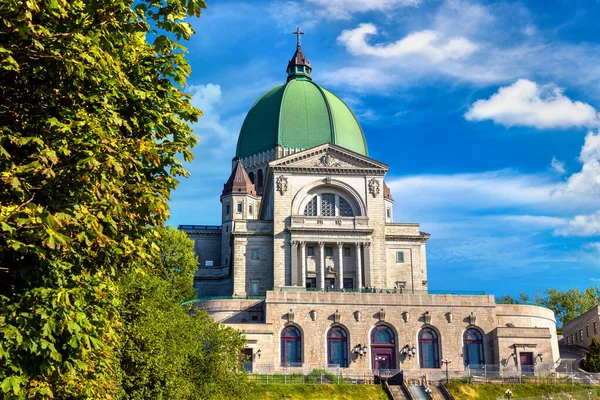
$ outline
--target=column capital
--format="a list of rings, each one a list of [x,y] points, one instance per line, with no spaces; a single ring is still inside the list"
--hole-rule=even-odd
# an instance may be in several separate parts
[[[297,240],[293,240],[291,243],[291,245],[294,247],[296,247],[301,243]]]
[[[323,248],[325,246],[325,242],[321,241],[319,241],[318,244],[320,248]]]
[[[370,248],[371,244],[371,242],[366,242],[362,244],[364,245],[363,246],[366,248]]]
[[[337,242],[337,246],[340,248],[341,248],[343,247],[345,243],[343,242]]]
[[[362,244],[362,242],[356,242],[354,243],[356,247],[360,248]]]
[[[305,247],[307,242],[305,241],[301,241],[299,242],[302,247]]]

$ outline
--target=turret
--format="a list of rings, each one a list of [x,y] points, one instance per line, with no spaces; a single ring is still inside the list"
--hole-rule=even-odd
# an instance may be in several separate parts
[[[231,174],[224,186],[221,197],[222,209],[222,259],[223,265],[231,265],[230,233],[235,227],[235,220],[255,219],[258,212],[258,205],[255,187],[248,174],[239,159],[234,158],[233,162],[234,166]]]

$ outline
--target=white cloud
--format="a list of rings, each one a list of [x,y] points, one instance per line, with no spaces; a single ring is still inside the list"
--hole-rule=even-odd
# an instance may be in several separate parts
[[[347,20],[356,14],[368,12],[389,12],[404,7],[418,7],[423,0],[305,0],[304,2],[288,0],[284,1],[279,1],[273,1],[270,5],[270,12],[277,21],[284,27],[289,28],[290,24],[295,24],[302,23],[304,27],[312,27],[322,20]],[[283,19],[283,24],[280,23]]]
[[[566,227],[555,230],[556,234],[564,236],[600,236],[600,211],[590,215],[579,215],[571,219],[568,223]]]
[[[527,79],[520,79],[513,84],[501,88],[487,100],[477,100],[465,115],[466,120],[475,121],[492,120],[496,123],[509,127],[514,126],[531,126],[539,129],[558,128],[566,128],[598,125],[599,120],[598,113],[593,107],[580,101],[573,101],[564,95],[562,90],[552,85],[541,86]]]
[[[554,171],[562,175],[566,173],[565,162],[559,160],[555,157],[553,157],[551,161],[551,166]]]
[[[576,196],[594,199],[600,204],[600,133],[589,132],[586,136],[584,144],[579,157],[579,161],[583,163],[581,171],[573,174],[568,178],[566,186],[556,191],[556,196]]]
[[[444,37],[441,32],[430,30],[425,30],[413,32],[401,39],[393,43],[372,45],[367,42],[368,36],[377,34],[377,27],[369,23],[361,23],[357,28],[349,30],[345,30],[338,36],[338,41],[346,46],[349,52],[355,55],[369,55],[384,58],[392,58],[403,57],[411,55],[420,55],[434,62],[439,62],[450,59],[459,59],[467,57],[478,49],[478,45],[463,37]]]

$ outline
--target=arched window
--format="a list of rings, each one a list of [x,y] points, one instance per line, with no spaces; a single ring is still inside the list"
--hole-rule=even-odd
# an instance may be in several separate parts
[[[254,172],[250,172],[248,175],[249,175],[250,180],[253,184],[255,183],[255,179]]]
[[[315,196],[308,202],[305,208],[304,213],[305,216],[316,216],[317,214],[317,196]]]
[[[257,173],[257,188],[262,188],[263,184],[263,173],[262,169],[259,169]]]
[[[421,368],[440,368],[439,357],[439,342],[437,333],[432,328],[425,328],[420,331],[418,339],[419,343],[419,359]]]
[[[302,345],[301,341],[302,339],[301,334],[298,328],[294,326],[289,326],[284,328],[281,334],[281,365],[294,365],[302,363]]]
[[[320,193],[311,198],[306,204],[303,213],[306,216],[332,216],[351,217],[355,215],[352,205],[344,198],[336,194],[330,193]]]
[[[484,364],[483,341],[482,335],[479,330],[472,328],[466,330],[463,336],[464,346],[464,361],[465,365],[479,365]]]
[[[374,344],[391,344],[391,345],[395,344],[395,337],[394,333],[391,328],[385,325],[379,325],[372,330],[371,337],[371,343]]]
[[[328,193],[325,193],[321,194],[321,215],[324,216],[335,216],[335,195],[333,194]]]
[[[343,368],[348,367],[348,348],[347,333],[345,329],[336,325],[328,331],[327,338],[327,361],[329,365],[338,365]]]
[[[339,215],[344,217],[345,216],[349,216],[349,217],[353,216],[353,212],[352,208],[348,202],[342,197],[339,197]]]

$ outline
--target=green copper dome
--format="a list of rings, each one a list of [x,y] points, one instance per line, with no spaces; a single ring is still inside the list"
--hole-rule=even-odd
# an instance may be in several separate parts
[[[274,87],[259,98],[252,107],[245,118],[238,140],[236,156],[242,159],[262,152],[273,150],[278,144],[284,148],[303,149],[330,142],[364,155],[368,155],[367,144],[362,130],[355,116],[346,104],[335,95],[312,82],[310,75],[310,64],[303,55],[299,45],[293,58],[288,65],[288,81],[284,84]]]

